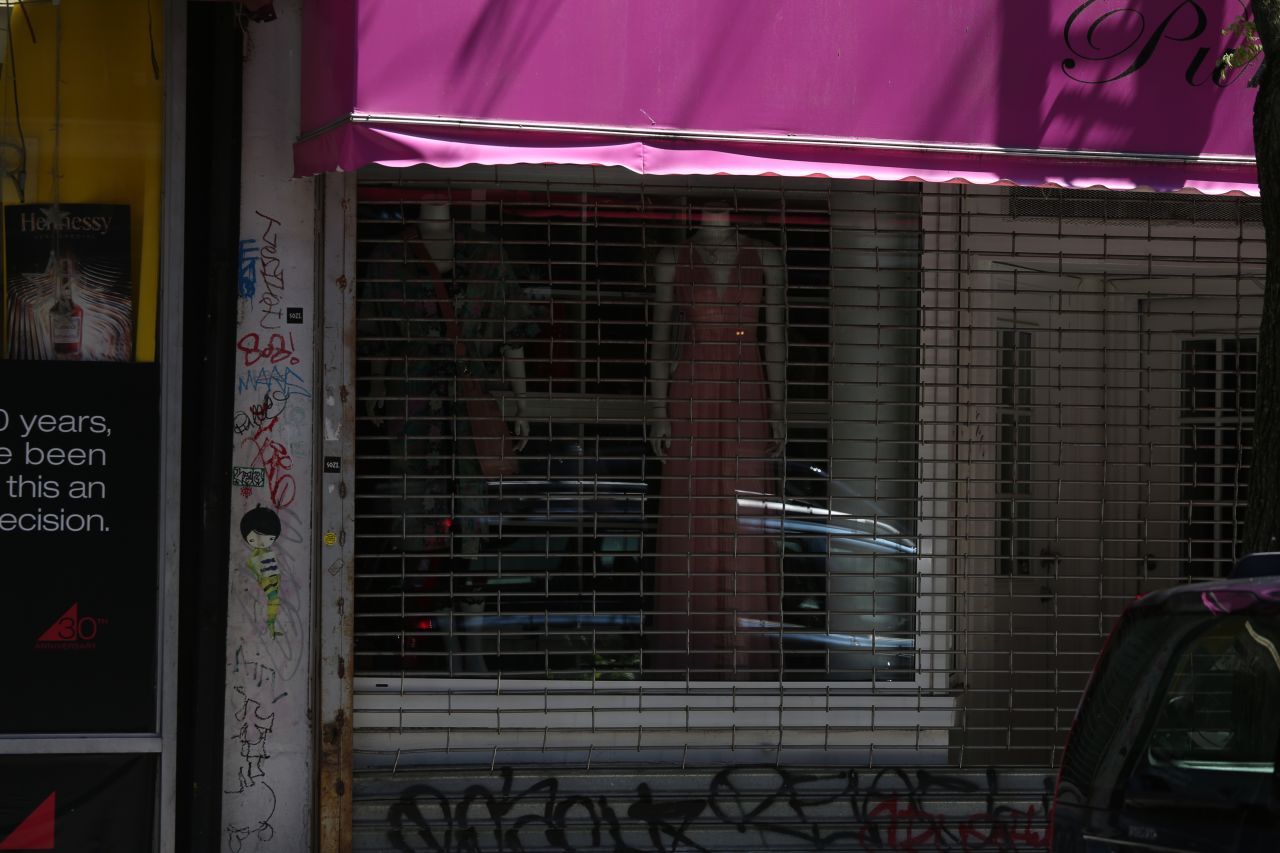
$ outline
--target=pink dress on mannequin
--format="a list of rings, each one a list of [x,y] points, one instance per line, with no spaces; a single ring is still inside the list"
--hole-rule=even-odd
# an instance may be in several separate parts
[[[765,289],[761,255],[755,248],[740,247],[724,284],[718,284],[693,247],[685,247],[678,255],[673,283],[675,304],[687,310],[687,329],[668,388],[667,403],[672,443],[663,465],[657,548],[655,643],[662,675],[699,680],[744,680],[777,677],[778,637],[750,621],[780,621],[778,542],[760,527],[760,495],[776,495],[775,461],[770,458],[769,390],[757,334]]]

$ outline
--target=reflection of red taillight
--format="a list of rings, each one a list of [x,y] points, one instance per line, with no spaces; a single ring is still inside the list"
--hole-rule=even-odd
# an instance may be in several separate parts
[[[1046,846],[1049,850],[1053,850],[1054,826],[1058,796],[1061,784],[1061,775],[1059,774],[1055,782],[1055,786],[1047,817],[1046,842]]]
[[[429,631],[433,629],[433,620],[429,618],[420,618],[415,624],[416,628],[421,631]]]
[[[454,521],[452,518],[446,518],[441,520],[439,524],[441,529],[447,532],[453,527]]]

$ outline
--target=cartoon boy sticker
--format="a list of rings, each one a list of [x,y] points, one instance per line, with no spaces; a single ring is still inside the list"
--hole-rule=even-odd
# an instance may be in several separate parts
[[[267,628],[272,638],[280,636],[276,623],[280,604],[279,599],[280,573],[276,557],[271,547],[281,533],[282,525],[274,510],[259,505],[245,513],[240,522],[240,532],[251,550],[247,566],[265,595],[267,603]]]

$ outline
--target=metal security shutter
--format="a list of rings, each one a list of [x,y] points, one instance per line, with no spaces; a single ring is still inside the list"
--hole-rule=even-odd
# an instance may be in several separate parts
[[[625,773],[760,763],[786,767],[901,768],[928,761],[966,771],[1052,773],[1083,683],[1112,621],[1133,594],[1227,570],[1246,493],[1263,249],[1260,227],[1241,200],[1147,196],[1131,200],[989,188],[786,179],[641,178],[616,169],[546,168],[371,170],[361,176],[357,273],[356,744],[371,838],[393,804],[394,780],[428,767],[469,777],[508,765],[534,781],[545,765]],[[660,308],[664,259],[681,261],[705,209],[724,210],[751,265],[777,257],[783,282],[780,312],[765,303],[708,332],[710,306],[673,296],[668,324]],[[512,472],[485,475],[432,273],[405,233],[437,214],[447,204],[458,274],[443,273],[469,343],[462,357],[511,424],[527,421],[529,437]],[[672,492],[670,467],[653,449],[655,360],[735,387],[710,418],[742,446],[710,445],[716,474]],[[743,390],[780,336],[785,383],[776,409]],[[785,446],[776,461],[755,465],[775,412],[785,424]],[[667,354],[653,344],[657,325],[673,331]],[[670,527],[672,505],[695,521]],[[714,273],[701,286],[726,292]]]
[[[1041,190],[1042,204],[1030,208],[1026,189],[1007,199],[1003,190],[941,191],[930,198],[938,215],[926,218],[941,251],[926,266],[956,263],[956,271],[934,274],[954,311],[939,314],[941,358],[955,358],[947,374],[956,405],[954,489],[955,668],[952,675],[964,709],[952,738],[957,763],[1055,767],[1081,689],[1114,618],[1134,594],[1227,572],[1236,556],[1237,521],[1243,519],[1256,371],[1255,338],[1261,307],[1262,236],[1251,200],[1139,194],[1133,199]]]

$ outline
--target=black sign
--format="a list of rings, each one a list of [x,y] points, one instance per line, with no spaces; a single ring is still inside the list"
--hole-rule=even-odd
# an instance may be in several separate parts
[[[6,593],[0,597],[0,657],[5,663],[5,701],[0,702],[0,733],[145,732],[155,729],[156,681],[159,413],[156,364],[2,361],[0,367],[0,567]]]
[[[74,853],[81,851],[144,851],[154,849],[153,838],[156,766],[154,755],[42,755],[0,757],[0,850],[53,850]]]
[[[303,323],[303,308],[299,307],[288,307],[286,310],[286,324],[299,324]]]
[[[323,469],[324,473],[340,473],[341,469],[341,461],[340,457],[334,456],[325,456],[323,459]]]

